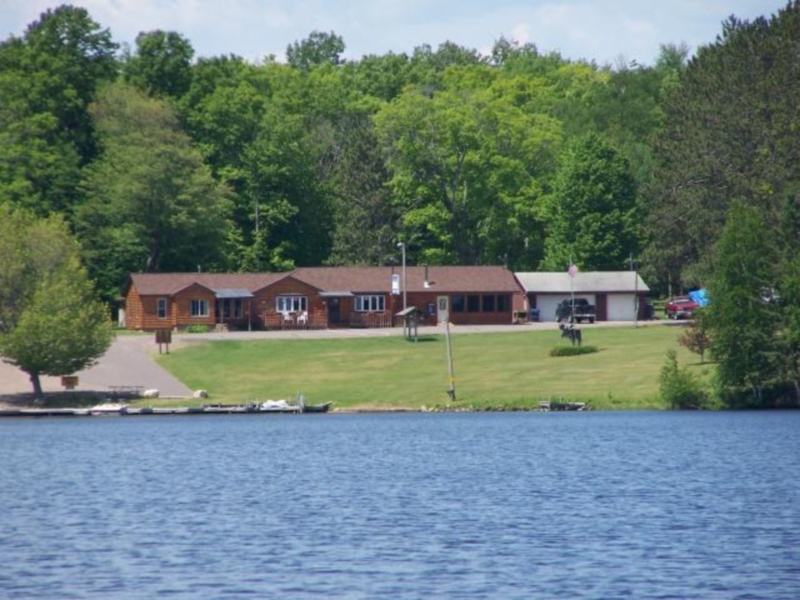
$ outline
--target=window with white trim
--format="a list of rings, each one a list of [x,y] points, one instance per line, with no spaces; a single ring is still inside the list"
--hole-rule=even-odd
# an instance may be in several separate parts
[[[355,297],[355,310],[359,312],[381,311],[385,311],[385,297],[382,295],[360,295]]]
[[[288,312],[300,312],[307,311],[307,296],[276,296],[276,308],[277,312],[285,313]]]
[[[157,315],[159,319],[167,319],[167,298],[158,298],[157,303]]]
[[[192,299],[190,303],[191,313],[191,317],[208,317],[210,313],[209,312],[209,301],[206,299]]]

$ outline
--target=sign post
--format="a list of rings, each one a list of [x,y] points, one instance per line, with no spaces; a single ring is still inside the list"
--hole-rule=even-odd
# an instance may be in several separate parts
[[[159,347],[159,354],[163,353],[162,352],[162,344],[166,345],[166,354],[169,354],[169,345],[171,342],[171,337],[172,329],[157,329],[155,333],[155,340]]]

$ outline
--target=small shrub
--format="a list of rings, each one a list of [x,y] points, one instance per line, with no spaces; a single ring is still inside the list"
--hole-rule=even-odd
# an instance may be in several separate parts
[[[659,381],[661,398],[673,408],[684,409],[697,409],[704,408],[707,403],[707,395],[700,382],[685,368],[680,368],[677,359],[677,353],[669,349],[665,363],[661,371]]]
[[[583,345],[581,346],[560,346],[553,348],[550,352],[550,356],[554,357],[573,356],[599,352],[597,346],[587,345]]]
[[[209,327],[207,325],[199,324],[194,324],[186,327],[186,333],[206,333],[209,331]]]
[[[685,347],[694,353],[699,355],[701,360],[701,364],[705,362],[705,353],[711,346],[711,339],[705,325],[702,315],[699,310],[694,320],[684,331],[679,338],[679,344]]]

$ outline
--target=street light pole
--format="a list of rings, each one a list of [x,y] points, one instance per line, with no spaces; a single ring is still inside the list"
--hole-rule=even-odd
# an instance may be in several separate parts
[[[406,246],[405,242],[398,242],[396,247],[401,248],[402,252],[402,278],[403,300],[403,310],[407,309],[407,292],[406,269]]]

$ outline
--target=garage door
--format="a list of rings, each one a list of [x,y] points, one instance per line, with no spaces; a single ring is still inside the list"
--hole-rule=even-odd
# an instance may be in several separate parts
[[[568,294],[564,295],[537,295],[537,304],[540,311],[540,321],[555,322],[557,317],[555,315],[557,306],[561,301],[569,299],[571,295]],[[592,294],[576,294],[575,299],[584,298],[594,305],[596,297]]]
[[[630,321],[634,320],[633,294],[624,294],[618,293],[616,294],[608,294],[607,299],[607,312],[609,321]]]

